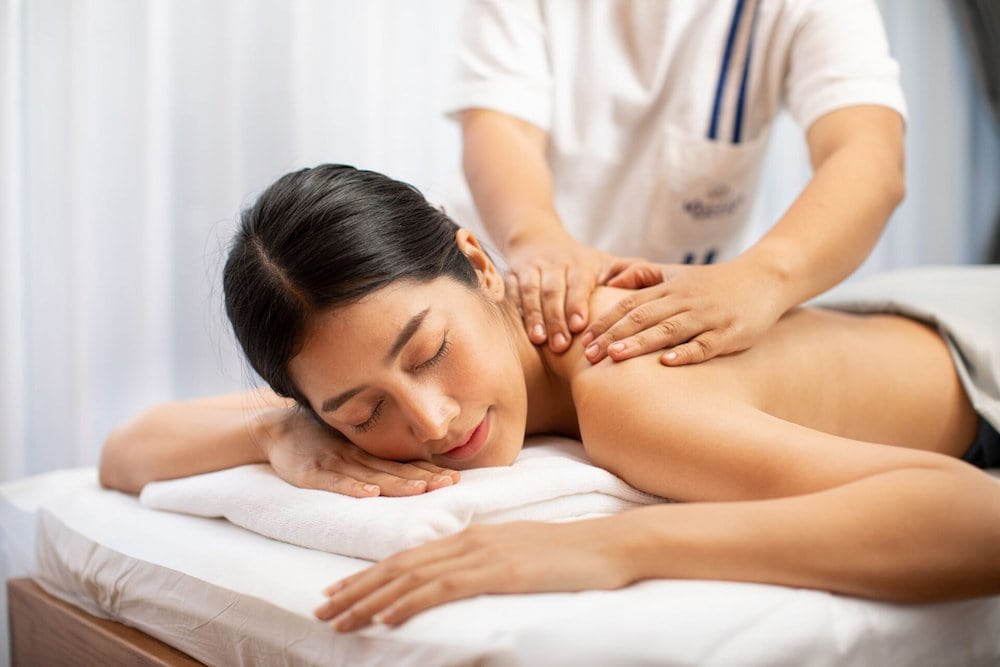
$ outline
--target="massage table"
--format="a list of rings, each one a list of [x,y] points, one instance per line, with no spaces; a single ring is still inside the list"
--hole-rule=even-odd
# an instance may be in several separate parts
[[[296,665],[806,665],[987,665],[1000,663],[1000,597],[921,605],[895,605],[810,590],[746,583],[670,580],[646,581],[615,591],[474,597],[427,611],[395,630],[375,625],[351,634],[338,634],[311,616],[325,585],[367,565],[368,561],[280,542],[222,520],[160,511],[142,506],[136,497],[98,487],[94,468],[56,472],[0,485],[0,512],[6,576],[29,576],[8,583],[16,665],[83,664],[115,664],[129,655],[129,664]]]

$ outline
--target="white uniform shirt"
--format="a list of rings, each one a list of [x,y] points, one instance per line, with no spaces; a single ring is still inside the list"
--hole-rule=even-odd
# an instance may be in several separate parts
[[[771,124],[783,104],[803,129],[831,110],[857,104],[880,104],[906,114],[896,63],[890,56],[881,20],[873,0],[469,0],[462,26],[457,78],[445,110],[451,113],[474,107],[495,109],[530,122],[549,133],[548,160],[553,174],[555,205],[564,225],[577,239],[620,256],[641,256],[663,262],[708,262],[729,257],[741,250]],[[460,224],[479,225],[467,193],[454,191],[446,199],[446,208]]]

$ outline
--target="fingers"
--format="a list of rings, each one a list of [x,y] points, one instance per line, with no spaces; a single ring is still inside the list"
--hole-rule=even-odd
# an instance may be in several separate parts
[[[399,553],[363,571],[330,586],[323,592],[330,598],[313,612],[322,620],[333,620],[332,626],[339,631],[349,631],[367,624],[375,614],[385,611],[388,606],[412,590],[429,584],[443,575],[471,567],[477,559],[464,553],[459,539],[452,537]],[[432,603],[430,598],[424,598],[424,608],[460,597],[454,589],[451,596],[435,596],[436,603]]]
[[[632,262],[616,264],[610,278],[606,282],[607,286],[629,289],[639,289],[652,286],[663,282],[663,271],[660,266],[646,262]]]
[[[436,477],[442,476],[448,478],[448,480],[441,479],[439,480],[432,479],[428,484],[428,490],[445,486],[449,486],[458,483],[461,479],[461,475],[460,471],[443,468],[432,463],[424,461],[414,461],[407,464],[396,464],[399,465],[412,465],[423,469],[431,473]]]
[[[526,246],[511,259],[511,268],[507,286],[515,294],[529,339],[537,346],[546,342],[555,353],[565,352],[570,347],[572,336],[585,328],[589,317],[589,299],[594,287],[607,277],[615,264],[615,258],[577,242],[568,236],[560,236],[536,242],[530,248]]]
[[[487,591],[495,585],[496,577],[490,575],[489,568],[481,568],[481,554],[469,556],[458,556],[411,568],[388,581],[382,582],[367,594],[358,599],[358,591],[347,589],[342,594],[355,598],[349,605],[345,605],[346,600],[338,600],[336,591],[327,604],[317,610],[319,618],[332,617],[331,626],[339,632],[349,632],[360,628],[373,621],[392,626],[399,625],[415,614],[432,607]]]
[[[622,273],[636,262],[641,261],[634,258],[615,258],[607,267],[603,274],[598,277],[599,284],[608,284],[620,274]]]
[[[545,329],[550,348],[556,352],[561,352],[568,348],[570,343],[569,327],[566,321],[566,271],[564,267],[554,267],[549,270],[543,271],[541,275],[541,306]]]
[[[607,356],[617,362],[666,348],[670,348],[660,356],[660,363],[669,366],[679,366],[700,363],[720,355],[737,351],[747,346],[735,347],[727,343],[726,329],[713,329],[705,331],[701,323],[695,320],[688,311],[659,321],[633,335],[618,332],[618,323],[588,348],[585,353],[589,361],[596,363]],[[635,322],[644,322],[645,316],[632,314],[638,312],[634,309],[623,321],[621,332],[627,332]],[[606,342],[604,348],[598,347]]]
[[[701,330],[690,330],[685,318],[681,317],[685,307],[671,299],[662,286],[637,292],[623,299],[593,322],[584,334],[582,340],[585,347],[585,356],[592,363],[597,363],[608,355],[617,360],[625,359],[670,345],[680,343],[697,334]]]
[[[597,338],[602,336],[627,313],[640,304],[640,295],[636,294],[621,300],[595,320],[591,324],[582,336],[581,341],[585,347],[588,358],[594,361],[591,357],[591,350]],[[605,339],[599,347],[602,353],[609,341]]]
[[[400,625],[413,616],[435,606],[485,593],[504,592],[504,580],[497,566],[488,566],[468,559],[467,563],[457,560],[441,564],[441,572],[429,573],[420,572],[416,575],[418,582],[420,577],[426,577],[426,582],[408,591],[405,585],[399,587],[406,591],[400,594],[393,591],[386,591],[391,604],[384,604],[382,600],[372,597],[372,608],[378,610],[371,613],[371,618],[376,622],[391,626]],[[360,613],[364,615],[370,612],[367,599],[360,606]]]
[[[688,340],[693,336],[701,332],[701,328],[685,312],[660,320],[647,320],[645,315],[641,316],[630,313],[621,334],[614,333],[614,327],[607,335],[619,338],[606,346],[606,355],[616,361],[621,361],[669,347]],[[648,321],[652,322],[649,327],[631,335],[624,333],[632,328]]]
[[[431,607],[481,594],[498,594],[621,587],[637,579],[631,566],[618,550],[607,548],[607,544],[619,530],[618,524],[596,519],[574,524],[548,524],[517,522],[487,526],[473,526],[455,535],[402,552],[330,586],[323,592],[330,598],[313,612],[339,631],[354,631],[372,621],[394,626]]]
[[[358,455],[358,463],[369,468],[405,479],[423,480],[429,484],[433,481],[448,486],[457,483],[462,477],[458,470],[453,470],[436,465],[428,461],[390,461],[359,450]],[[447,479],[433,480],[439,476]]]
[[[543,344],[547,338],[545,323],[542,311],[541,282],[541,272],[536,268],[516,272],[516,282],[519,289],[522,317],[530,340],[536,345]]]
[[[740,266],[725,264],[709,267],[664,265],[636,261],[626,267],[619,263],[612,268],[617,272],[607,281],[607,285],[634,288],[635,292],[591,323],[582,336],[586,357],[592,364],[607,358],[620,361],[667,348],[660,360],[664,365],[675,366],[697,363],[745,349],[754,343],[782,315],[783,309],[775,306],[770,294],[745,277]]]
[[[365,454],[359,463],[376,471],[368,481],[381,485],[383,496],[406,496],[450,486],[460,481],[460,472],[443,468],[426,461],[401,462],[391,461]],[[381,477],[377,473],[383,473],[385,478]]]
[[[516,272],[514,281],[519,289],[522,317],[530,340],[535,344],[544,344],[547,340],[553,351],[561,352],[568,348],[571,342],[569,326],[566,320],[566,293],[567,289],[565,267],[559,266],[550,268],[538,269],[534,268]]]
[[[683,344],[666,351],[660,358],[661,363],[668,366],[679,366],[700,363],[723,353],[723,337],[714,331],[710,331],[702,334]]]
[[[305,473],[299,486],[329,491],[359,498],[379,496],[400,497],[416,495],[455,484],[461,479],[458,471],[450,471],[425,462],[413,463],[401,463],[384,460],[364,454],[356,461],[340,460],[336,471],[324,469],[314,469]]]
[[[321,490],[358,498],[373,497],[381,495],[381,487],[377,484],[360,480],[350,475],[326,470],[313,470],[293,483],[301,488]]]
[[[568,317],[569,330],[574,334],[578,333],[584,329],[589,318],[589,301],[595,282],[592,276],[587,273],[571,268],[567,274],[567,284],[565,302],[565,310]]]

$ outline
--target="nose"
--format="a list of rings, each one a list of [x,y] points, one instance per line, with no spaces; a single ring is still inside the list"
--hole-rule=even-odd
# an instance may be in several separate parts
[[[422,441],[439,440],[445,438],[449,431],[450,425],[460,412],[459,404],[445,393],[436,388],[427,387],[411,391],[407,401],[407,410],[410,414],[410,429],[416,439]]]

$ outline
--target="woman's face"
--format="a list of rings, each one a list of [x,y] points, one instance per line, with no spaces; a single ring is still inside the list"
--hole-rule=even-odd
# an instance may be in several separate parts
[[[308,327],[301,351],[289,362],[290,375],[318,415],[363,450],[381,458],[399,461],[425,460],[446,468],[460,469],[511,464],[523,446],[527,409],[524,372],[498,305],[503,296],[502,281],[473,290],[448,277],[422,283],[403,281],[381,289],[358,302],[315,317]]]

